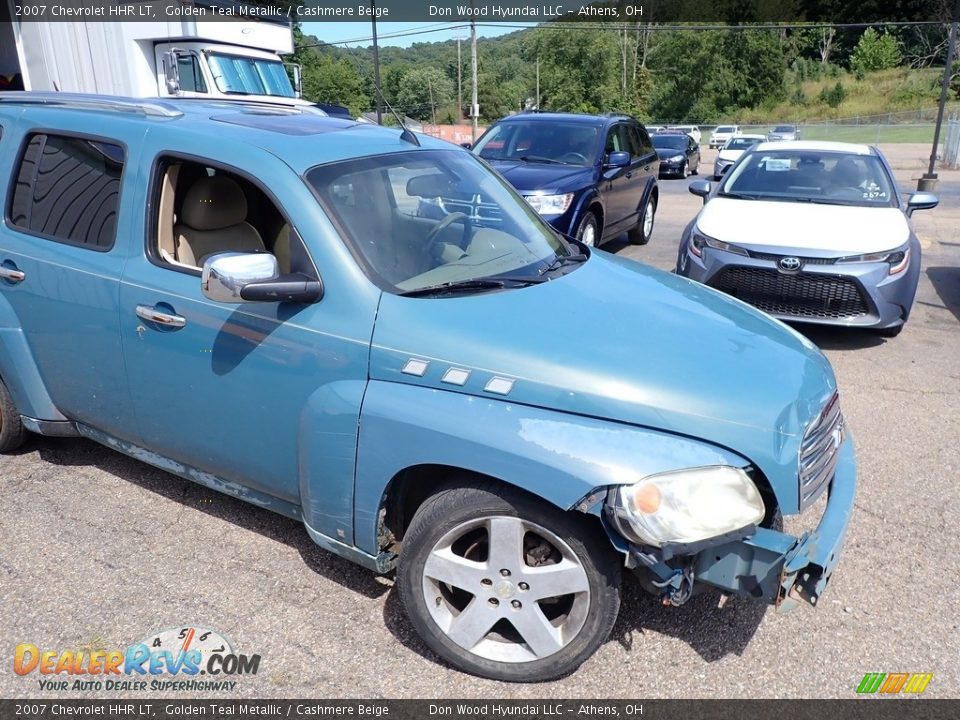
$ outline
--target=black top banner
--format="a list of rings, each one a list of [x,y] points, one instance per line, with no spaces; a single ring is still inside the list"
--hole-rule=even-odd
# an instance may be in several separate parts
[[[636,24],[641,23],[727,23],[731,24],[798,23],[833,23],[856,24],[948,22],[950,3],[933,0],[863,0],[859,2],[824,0],[547,0],[540,2],[529,0],[285,0],[240,1],[225,0],[0,0],[0,21],[9,13],[16,22],[119,21],[123,22],[256,20],[282,23],[305,22],[352,22],[376,20],[383,22],[430,22],[543,23],[548,22]]]

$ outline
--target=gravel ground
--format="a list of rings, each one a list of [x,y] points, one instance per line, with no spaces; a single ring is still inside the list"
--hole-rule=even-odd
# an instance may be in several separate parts
[[[960,669],[956,579],[960,573],[957,478],[960,470],[960,212],[960,173],[941,173],[941,207],[915,216],[925,255],[919,295],[911,322],[899,337],[888,341],[866,332],[808,330],[834,364],[860,461],[860,489],[843,559],[819,607],[781,616],[765,607],[735,598],[719,608],[715,592],[700,594],[682,608],[663,609],[629,580],[620,617],[610,640],[577,672],[558,682],[520,687],[474,678],[447,667],[422,646],[402,613],[391,579],[377,577],[314,546],[297,523],[212,492],[86,441],[34,438],[20,451],[0,461],[0,697],[116,697],[135,693],[58,693],[39,690],[36,674],[25,678],[12,673],[13,646],[27,641],[49,649],[124,647],[164,628],[197,625],[221,630],[240,652],[261,654],[260,673],[240,679],[230,697],[618,698],[695,697],[850,697],[865,672],[933,672],[926,696],[960,697]],[[683,181],[662,181],[663,197],[652,244],[638,248],[615,243],[607,249],[667,269],[672,268],[681,229],[700,206]],[[914,186],[919,148],[890,147],[903,187]],[[713,154],[704,150],[704,167],[712,167]]]

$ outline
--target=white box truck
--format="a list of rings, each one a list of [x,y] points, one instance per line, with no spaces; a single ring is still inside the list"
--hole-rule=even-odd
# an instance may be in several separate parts
[[[247,17],[222,21],[198,20],[192,15],[167,16],[172,3],[147,0],[124,0],[123,6],[135,8],[144,17],[170,18],[147,21],[68,21],[35,17],[17,17],[11,0],[0,0],[0,90],[27,90],[151,97],[199,97],[225,99],[243,99],[289,104],[307,103],[298,99],[299,68],[293,66],[293,84],[281,57],[294,51],[292,28],[287,17],[267,20]],[[200,0],[177,7],[218,6],[240,6],[228,0]]]

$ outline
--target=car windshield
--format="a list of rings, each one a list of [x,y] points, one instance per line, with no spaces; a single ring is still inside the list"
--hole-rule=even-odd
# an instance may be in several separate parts
[[[563,265],[564,258],[584,259],[577,250],[549,228],[514,190],[469,153],[457,150],[425,150],[362,158],[322,165],[309,170],[305,177],[328,214],[335,220],[340,233],[370,278],[384,290],[399,294],[421,293],[424,289],[477,291],[516,286],[545,280],[547,271]]]
[[[758,138],[734,137],[729,140],[723,149],[732,150],[744,150],[762,141]]]
[[[688,138],[684,135],[673,135],[659,134],[651,137],[654,147],[662,149],[674,149],[681,150],[686,148],[688,143]]]
[[[474,150],[480,157],[489,160],[519,160],[527,162],[557,163],[583,166],[592,165],[598,156],[601,134],[599,126],[575,122],[513,121],[492,126],[478,141]]]
[[[784,125],[774,127],[774,132],[781,133],[791,133],[795,131],[794,126]]]
[[[295,94],[282,62],[211,52],[207,54],[208,62],[218,89],[225,94],[247,94],[266,95],[293,98]]]
[[[729,196],[874,207],[897,205],[891,181],[883,164],[876,156],[844,152],[807,150],[787,151],[782,150],[756,151],[747,154],[724,181],[719,194]]]
[[[735,128],[732,126],[718,126],[714,132],[719,133],[728,133],[733,132]]]

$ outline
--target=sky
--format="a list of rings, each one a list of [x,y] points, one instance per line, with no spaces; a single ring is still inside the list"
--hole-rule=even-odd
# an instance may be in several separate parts
[[[465,39],[470,37],[469,23],[435,22],[387,22],[379,21],[377,25],[378,45],[383,46],[389,45],[408,47],[415,42],[435,42],[454,39],[459,36]],[[302,27],[305,34],[313,35],[323,42],[339,44],[348,41],[361,40],[358,42],[347,42],[345,46],[368,46],[372,44],[372,27],[370,22],[303,22]],[[494,37],[515,31],[520,23],[509,23],[506,27],[491,23],[477,23],[477,37]],[[401,37],[389,37],[398,33],[408,34]]]

